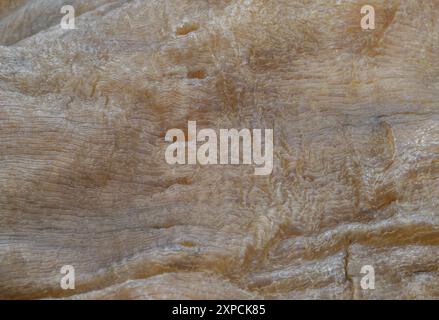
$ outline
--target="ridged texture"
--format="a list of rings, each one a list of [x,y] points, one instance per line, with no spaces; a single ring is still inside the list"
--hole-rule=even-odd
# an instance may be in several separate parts
[[[360,9],[365,1],[305,0],[263,1],[198,1],[10,0],[0,2],[0,225],[0,298],[125,298],[244,299],[261,298],[400,299],[439,298],[439,2],[435,0],[367,1],[376,10],[376,30],[366,32],[360,28]],[[274,171],[270,176],[254,176],[252,166],[169,166],[165,160],[165,132],[172,128],[186,129],[187,120],[195,120],[200,128],[274,128]],[[61,4],[73,4],[77,12],[76,30],[62,30],[59,25]],[[61,267],[68,264],[76,268],[76,290],[60,289]],[[363,290],[360,286],[362,265],[373,265],[376,273],[376,290]]]

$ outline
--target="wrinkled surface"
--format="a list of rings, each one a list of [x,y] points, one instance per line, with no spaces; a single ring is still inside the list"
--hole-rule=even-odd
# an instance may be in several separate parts
[[[34,298],[223,299],[284,298],[374,299],[385,298],[408,299],[439,298],[439,0],[366,1],[376,9],[376,30],[364,32],[360,26],[362,0],[207,1],[1,0],[0,5],[0,223],[0,298]],[[171,128],[185,129],[188,120],[195,120],[201,128],[274,128],[274,170],[270,176],[254,176],[250,166],[169,166],[164,159],[166,131]],[[60,7],[67,2],[76,8],[76,30],[60,29]],[[67,264],[76,267],[76,290],[60,289],[61,267]],[[373,265],[376,273],[376,290],[363,290],[360,285],[362,265]]]

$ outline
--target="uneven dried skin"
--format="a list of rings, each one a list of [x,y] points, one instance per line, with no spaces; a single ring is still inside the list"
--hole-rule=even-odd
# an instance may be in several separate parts
[[[367,32],[360,27],[362,1],[308,0],[262,1],[207,1],[1,0],[0,5],[0,199],[0,298],[197,298],[268,298],[395,299],[439,298],[439,2],[435,0],[366,1],[376,9],[376,30]],[[186,129],[187,120],[195,120],[200,128],[274,128],[274,170],[270,176],[254,176],[252,166],[169,166],[165,160],[165,132],[172,128]],[[68,2],[77,9],[76,30],[61,30],[60,6]],[[76,290],[60,289],[61,266],[68,264],[76,269]],[[376,278],[375,290],[362,290],[360,269],[365,265],[375,266]]]

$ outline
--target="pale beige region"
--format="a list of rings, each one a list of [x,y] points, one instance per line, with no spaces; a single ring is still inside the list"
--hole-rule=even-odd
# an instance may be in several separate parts
[[[130,1],[78,0],[0,0],[0,298],[149,299],[439,299],[439,0],[366,1],[354,0],[217,0],[134,0]],[[188,119],[196,121],[199,128],[272,128],[274,132],[274,168],[271,176],[255,176],[252,165],[168,165],[164,159],[166,130],[174,128],[186,129]],[[76,30],[62,30],[60,6],[69,3],[76,7]],[[376,7],[376,30],[361,30],[361,7],[366,4]],[[74,265],[76,272],[76,290],[61,290],[61,266]],[[360,285],[362,265],[373,265],[376,273],[375,290],[364,290]]]

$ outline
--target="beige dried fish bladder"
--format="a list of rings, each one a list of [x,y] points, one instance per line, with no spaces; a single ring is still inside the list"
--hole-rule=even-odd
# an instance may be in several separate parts
[[[0,2],[0,299],[437,299],[439,295],[439,27],[439,5],[436,0],[300,1],[205,1],[5,0]],[[268,174],[256,175],[255,151],[272,157],[272,169]],[[225,129],[242,153],[234,156],[233,141],[226,149],[220,149],[220,132]],[[171,145],[170,157],[184,151],[182,163],[165,160]],[[196,120],[197,132],[192,136],[187,124]],[[268,136],[272,129],[272,150]]]

